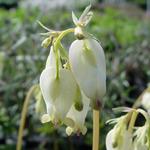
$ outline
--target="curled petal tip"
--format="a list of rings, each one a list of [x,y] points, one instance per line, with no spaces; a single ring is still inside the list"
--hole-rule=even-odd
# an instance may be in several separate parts
[[[51,120],[50,116],[48,115],[50,114],[44,114],[41,118],[41,122],[44,123],[50,122]]]

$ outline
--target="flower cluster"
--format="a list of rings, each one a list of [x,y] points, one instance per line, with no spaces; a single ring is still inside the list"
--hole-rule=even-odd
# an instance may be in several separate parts
[[[106,68],[104,51],[98,41],[91,35],[84,31],[84,27],[88,24],[92,16],[92,12],[90,12],[90,5],[84,11],[80,18],[78,20],[74,13],[72,13],[72,17],[75,25],[75,28],[62,31],[54,31],[49,29],[40,23],[41,26],[45,28],[49,32],[41,34],[47,36],[45,40],[42,42],[42,46],[48,48],[46,47],[50,46],[50,52],[47,58],[45,67],[41,74],[40,79],[40,87],[43,98],[45,105],[46,110],[44,110],[41,119],[43,123],[51,121],[54,125],[63,124],[67,125],[66,132],[69,136],[73,133],[79,133],[86,134],[87,129],[84,123],[88,112],[90,108],[95,109],[99,109],[102,102],[102,98],[106,91]],[[61,42],[62,38],[70,32],[74,32],[75,37],[77,38],[71,45],[69,49],[69,55],[67,52]],[[40,104],[38,103],[37,107],[40,108]],[[40,100],[41,103],[41,97]]]
[[[149,114],[145,111],[141,109],[129,109],[125,111],[129,111],[128,114],[125,115],[119,118],[110,120],[109,123],[114,123],[116,124],[113,129],[108,132],[106,139],[106,146],[107,150],[149,150],[150,148],[150,118]],[[145,119],[146,120],[144,125],[142,126],[135,126],[135,123],[137,116],[139,113],[143,115]]]

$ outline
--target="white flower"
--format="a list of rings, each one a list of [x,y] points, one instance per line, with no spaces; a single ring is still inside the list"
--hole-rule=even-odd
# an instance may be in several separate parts
[[[135,132],[134,135],[134,145],[135,149],[133,150],[149,150],[150,146],[150,119],[147,113],[142,110],[144,113],[142,113],[146,115],[144,116],[146,120],[145,124],[143,124],[145,125],[141,127],[137,127]]]
[[[40,86],[43,96],[46,106],[48,115],[44,115],[42,119],[43,121],[41,122],[46,122],[51,120],[53,123],[66,122],[70,124],[71,121],[66,118],[66,116],[69,110],[73,103],[77,86],[73,76],[70,70],[59,68],[59,79],[56,79],[56,62],[54,52],[52,48],[49,56],[47,60],[46,67],[42,72],[40,78]],[[49,114],[49,118],[48,116]]]
[[[104,95],[106,91],[106,68],[104,52],[101,46],[95,39],[89,38],[90,39],[79,40],[75,40],[71,45],[69,51],[69,59],[71,66],[71,68],[76,80],[78,83],[81,89],[85,94],[88,97],[93,100],[100,100]]]
[[[114,121],[117,121],[117,123],[112,130],[109,131],[106,137],[106,146],[107,150],[133,150],[132,138],[133,138],[131,133],[127,130],[126,119],[125,121],[126,117],[125,119],[126,116],[125,116],[118,118]]]
[[[150,111],[150,92],[145,92],[142,98],[142,99],[141,103],[144,108],[149,111]]]
[[[106,146],[107,150],[133,150],[132,139],[132,135],[126,130],[124,131],[122,135],[120,135],[120,139],[118,135],[118,144],[115,145],[114,141],[116,132],[115,129],[112,129],[112,131],[111,129],[107,135],[106,140]]]
[[[40,78],[40,85],[41,89],[46,105],[47,109],[47,113],[53,118],[51,119],[55,119],[56,122],[62,121],[64,119],[72,104],[75,96],[76,84],[71,72],[69,70],[65,69],[60,69],[59,72],[60,73],[58,81],[55,77],[56,68],[47,68],[43,70],[43,71]]]
[[[90,99],[89,99],[85,96],[83,92],[82,93],[83,108],[82,111],[79,111],[75,109],[74,105],[73,104],[67,115],[67,118],[71,118],[74,122],[74,126],[70,127],[72,126],[70,126],[66,128],[66,132],[69,136],[70,135],[73,133],[80,133],[80,131],[83,135],[86,134],[87,129],[84,124],[85,122],[86,117],[89,110]]]

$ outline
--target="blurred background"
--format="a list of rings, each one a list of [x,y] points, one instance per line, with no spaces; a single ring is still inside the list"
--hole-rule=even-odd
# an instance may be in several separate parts
[[[0,0],[0,150],[15,150],[21,112],[25,96],[30,87],[39,81],[39,75],[44,67],[46,58],[50,50],[41,47],[41,42],[43,38],[39,33],[46,31],[40,27],[36,20],[40,20],[43,24],[52,29],[61,30],[74,26],[72,21],[71,14],[72,9],[79,16],[85,7],[90,4],[88,0],[25,0]],[[111,126],[106,125],[106,121],[119,115],[113,113],[112,108],[120,106],[126,106],[131,107],[142,91],[147,87],[150,82],[150,0],[95,0],[90,3],[92,3],[92,11],[94,12],[94,16],[87,29],[87,31],[93,34],[100,40],[101,44],[105,51],[107,64],[107,93],[104,98],[105,102],[104,108],[102,112],[102,120],[100,124],[102,145],[102,150],[105,150],[105,137]],[[64,126],[56,130],[50,123],[41,124],[39,116],[35,112],[35,101],[34,99],[30,101],[24,133],[23,150],[77,150],[82,149],[91,150],[92,138],[92,118],[91,111],[88,115],[86,123],[88,130],[87,134],[84,136],[75,136],[67,137]],[[64,44],[68,49],[70,42],[75,38],[72,36],[67,36],[64,40]]]

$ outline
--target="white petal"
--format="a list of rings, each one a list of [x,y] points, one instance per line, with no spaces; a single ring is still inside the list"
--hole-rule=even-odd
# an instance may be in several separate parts
[[[113,129],[109,131],[106,137],[106,149],[109,150],[115,150],[115,148],[113,148],[113,144],[114,134],[114,129]]]
[[[55,53],[54,52],[53,46],[51,46],[51,48],[50,48],[50,52],[47,58],[47,60],[46,60],[46,68],[53,67],[56,68],[56,58],[55,58]],[[59,68],[61,68],[61,63],[59,58]],[[60,55],[60,54],[59,54]],[[60,57],[60,56],[59,56]]]
[[[107,150],[133,150],[132,137],[132,135],[126,130],[123,132],[121,131],[117,138],[118,141],[114,141],[116,140],[116,133],[117,135],[116,130],[115,128],[111,130],[110,130],[106,137],[106,146]],[[118,142],[116,146],[114,147],[113,148],[114,142]]]
[[[86,40],[77,40],[72,43],[70,48],[69,51],[69,59],[73,73],[79,85],[85,94],[90,98],[95,100],[96,99],[101,99],[104,95],[106,91],[106,69],[105,58],[103,50],[99,43],[96,40],[92,39],[88,39]],[[85,42],[89,49],[90,50],[84,50],[84,46]]]
[[[82,132],[80,133],[85,134],[87,130],[84,124],[85,122],[86,117],[89,110],[90,99],[87,98],[83,93],[82,91],[83,110],[81,111],[79,111],[75,109],[74,105],[73,104],[67,115],[67,118],[71,118],[74,122],[74,126],[72,128],[72,132]],[[70,131],[70,127],[69,129],[66,129]]]
[[[134,150],[148,150],[148,147],[145,145],[139,142],[140,143],[135,143],[135,145]]]
[[[68,112],[73,102],[75,94],[76,88],[76,83],[71,72],[68,70],[64,69],[60,69],[60,76],[59,80],[56,80],[55,77],[55,68],[47,68],[43,70],[43,71],[40,78],[40,85],[43,96],[47,107],[47,111],[50,115],[53,114],[56,120],[63,120]]]
[[[132,134],[130,133],[126,130],[125,129],[123,140],[122,150],[128,150],[126,149],[130,150],[133,150],[132,138]]]
[[[142,105],[145,109],[150,110],[150,92],[146,92],[146,94],[145,92],[142,98],[142,102],[141,100]]]
[[[44,114],[41,118],[41,122],[44,123],[46,123],[50,121],[51,119],[49,114]]]

